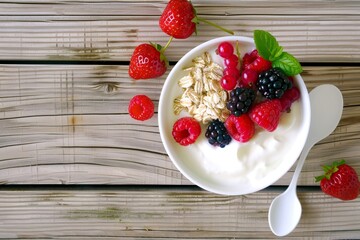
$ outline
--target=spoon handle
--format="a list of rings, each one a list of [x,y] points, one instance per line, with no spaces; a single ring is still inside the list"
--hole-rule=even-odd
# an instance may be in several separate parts
[[[296,189],[297,183],[299,177],[303,166],[306,158],[310,150],[314,145],[315,144],[309,143],[309,144],[307,143],[303,149],[299,158],[297,164],[296,168],[291,181],[289,185],[289,189]]]

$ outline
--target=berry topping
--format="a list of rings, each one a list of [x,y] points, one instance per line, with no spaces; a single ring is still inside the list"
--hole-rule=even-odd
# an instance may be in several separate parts
[[[261,94],[265,97],[269,99],[281,98],[285,91],[291,88],[292,87],[292,83],[288,78],[283,72],[281,69],[277,68],[271,68],[270,70],[263,72],[259,74],[259,78],[257,84],[258,89]]]
[[[231,75],[235,77],[235,79],[239,79],[240,75],[240,73],[239,69],[231,67],[229,68],[225,68],[223,72],[224,77],[226,75]]]
[[[220,82],[221,86],[224,90],[228,90],[229,91],[233,89],[234,89],[237,84],[237,80],[234,75],[224,75],[221,80]]]
[[[199,136],[201,132],[201,127],[199,123],[194,118],[190,117],[184,117],[179,119],[174,123],[172,131],[172,135],[176,142],[178,142],[180,145],[185,146],[189,145],[195,142]]]
[[[280,101],[281,100],[275,99],[271,100],[267,100],[259,103],[252,108],[249,114],[251,119],[256,123],[262,128],[270,132],[274,131],[277,127],[279,122],[282,108]]]
[[[253,50],[250,54],[245,54],[243,58],[243,69],[249,69],[257,72],[258,73],[268,70],[271,68],[272,64],[270,61],[266,60],[259,55],[257,50]]]
[[[244,88],[238,87],[236,88],[230,92],[230,98],[226,105],[227,108],[233,115],[238,116],[247,112],[248,112],[251,106],[254,101],[256,96],[254,90],[249,88]]]
[[[256,71],[249,69],[244,69],[241,74],[241,78],[240,79],[243,84],[250,87],[255,86],[258,79],[258,73]]]
[[[237,56],[234,54],[233,54],[228,57],[224,59],[224,65],[229,68],[236,68],[238,64],[239,61]]]
[[[211,122],[207,128],[205,135],[205,136],[210,144],[215,146],[219,146],[222,148],[223,148],[231,142],[231,137],[228,133],[227,129],[225,128],[224,123],[217,119]]]
[[[228,42],[224,42],[220,43],[217,49],[217,53],[223,58],[227,58],[231,56],[233,54],[234,50],[234,48],[232,44]]]
[[[244,114],[238,117],[231,115],[226,119],[225,126],[232,138],[240,142],[246,142],[250,140],[253,136],[255,132],[255,126],[247,114]]]
[[[130,100],[128,108],[128,111],[131,117],[134,119],[142,121],[150,119],[153,116],[154,112],[154,105],[151,99],[145,95],[136,95]]]
[[[300,92],[298,88],[294,86],[290,89],[288,89],[280,99],[280,100],[282,107],[282,112],[290,112],[290,108],[293,102],[294,102],[300,98]]]

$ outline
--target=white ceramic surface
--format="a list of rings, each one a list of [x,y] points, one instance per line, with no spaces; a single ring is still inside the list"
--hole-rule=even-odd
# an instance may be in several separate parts
[[[205,152],[199,151],[199,146],[204,146],[205,137],[200,137],[196,143],[190,146],[184,147],[175,142],[171,133],[174,122],[181,117],[188,115],[184,111],[177,117],[173,112],[173,100],[183,92],[177,83],[180,78],[186,74],[182,69],[190,66],[192,59],[201,55],[204,51],[208,51],[212,56],[214,61],[222,65],[222,58],[215,54],[215,50],[220,43],[224,41],[228,41],[234,43],[238,41],[240,51],[242,55],[255,49],[253,39],[245,37],[235,36],[228,36],[214,39],[197,46],[182,57],[169,74],[164,84],[160,97],[158,112],[159,130],[164,147],[170,158],[179,171],[188,179],[193,183],[204,189],[214,193],[229,195],[239,195],[251,193],[258,191],[272,184],[281,178],[292,166],[299,156],[307,138],[310,124],[310,107],[309,96],[305,85],[300,75],[294,76],[295,84],[300,89],[301,97],[298,104],[299,117],[298,121],[298,130],[290,142],[287,148],[286,159],[280,161],[272,166],[270,171],[268,171],[264,177],[257,177],[255,181],[250,181],[231,174],[225,175],[219,175],[204,168],[204,163],[209,155],[223,150],[219,150],[207,148]],[[228,152],[220,152],[219,156],[223,156],[218,161],[223,161],[225,157],[230,161],[238,161],[238,155],[241,159],[241,154],[233,153],[230,147]],[[216,165],[212,166],[212,162],[209,160],[207,168],[216,168]],[[266,155],[260,155],[261,161],[266,160]],[[231,144],[242,144],[233,140]],[[205,128],[203,127],[202,136],[205,132]]]

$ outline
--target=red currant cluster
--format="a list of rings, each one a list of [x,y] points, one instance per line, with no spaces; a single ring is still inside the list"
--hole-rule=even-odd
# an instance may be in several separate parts
[[[238,82],[239,76],[240,78],[239,63],[239,56],[237,56],[234,52],[234,48],[232,44],[228,42],[224,42],[220,43],[216,51],[218,55],[224,58],[224,64],[225,68],[223,72],[223,76],[220,82],[221,85],[223,89],[229,91],[235,88]]]

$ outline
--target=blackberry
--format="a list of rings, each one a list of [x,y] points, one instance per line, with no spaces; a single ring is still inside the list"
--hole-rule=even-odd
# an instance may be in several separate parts
[[[223,148],[230,143],[232,139],[224,125],[224,123],[217,119],[211,122],[207,128],[206,133],[205,131],[205,136],[208,140],[209,143],[214,146],[219,146],[222,148]]]
[[[259,78],[257,83],[257,87],[259,91],[265,98],[270,99],[281,98],[287,89],[289,89],[292,87],[292,83],[280,68],[271,68],[271,69],[263,72],[259,74]]]
[[[255,99],[256,95],[254,90],[250,88],[246,88],[238,87],[236,88],[230,92],[230,98],[226,105],[227,109],[234,115],[238,117],[239,116],[249,111],[250,108]]]

